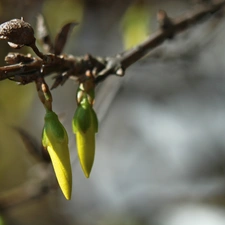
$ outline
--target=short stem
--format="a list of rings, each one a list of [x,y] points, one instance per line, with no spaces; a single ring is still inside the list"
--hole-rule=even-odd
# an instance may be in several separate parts
[[[36,82],[36,85],[39,98],[43,104],[47,112],[48,111],[52,111],[52,96],[47,84],[46,83],[43,77],[38,77],[35,82]]]
[[[45,55],[41,52],[40,52],[35,43],[34,41],[33,43],[29,45],[33,50],[37,56],[39,56],[42,60],[44,56]]]

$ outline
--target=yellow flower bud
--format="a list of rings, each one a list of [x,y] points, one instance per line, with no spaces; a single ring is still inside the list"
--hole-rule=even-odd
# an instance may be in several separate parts
[[[98,128],[98,124],[97,117],[91,105],[86,104],[85,106],[83,105],[79,105],[74,115],[73,122],[73,131],[76,135],[76,141],[78,154],[81,166],[86,177],[88,178],[90,174],[93,165],[95,152],[95,133],[97,132]]]
[[[52,111],[47,111],[45,117],[45,123],[42,136],[42,143],[44,147],[48,150],[58,182],[61,189],[64,195],[67,200],[71,199],[72,181],[72,175],[71,168],[69,151],[68,146],[68,138],[66,130],[60,122],[57,115]]]

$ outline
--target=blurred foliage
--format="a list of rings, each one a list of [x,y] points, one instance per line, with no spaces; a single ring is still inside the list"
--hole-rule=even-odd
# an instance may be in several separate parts
[[[48,24],[52,25],[49,27],[51,34],[55,37],[58,30],[66,23],[73,21],[77,22],[81,24],[82,19],[83,17],[84,5],[82,0],[75,0],[77,1],[71,0],[67,0],[63,1],[59,0],[46,0],[43,5],[43,13],[45,17]]]
[[[124,15],[121,22],[122,28],[123,37],[124,45],[125,49],[128,49],[134,46],[144,40],[149,35],[150,29],[150,13],[149,4],[142,0],[140,1],[135,1],[129,6]]]
[[[33,97],[35,93],[35,89],[33,85],[32,84],[24,86],[17,85],[16,83],[9,81],[2,81],[4,82],[0,82],[0,114],[1,118],[4,118],[4,123],[12,124],[15,125],[19,125],[21,121],[25,116],[28,109],[33,99]]]
[[[7,188],[8,185],[13,185],[16,179],[8,179],[9,177],[13,177],[15,176],[20,177],[19,173],[21,172],[21,177],[23,172],[19,170],[16,166],[9,169],[9,165],[16,165],[20,164],[20,159],[22,162],[23,156],[20,149],[22,147],[18,144],[21,144],[18,136],[11,127],[13,125],[21,126],[21,123],[26,116],[31,106],[35,91],[33,85],[20,86],[10,81],[0,82],[0,115],[1,119],[0,124],[0,134],[1,132],[0,149],[1,162],[0,171],[0,176],[5,182],[0,182],[0,188]],[[20,166],[21,170],[23,167]]]
[[[0,225],[4,225],[5,224],[2,218],[0,216]]]

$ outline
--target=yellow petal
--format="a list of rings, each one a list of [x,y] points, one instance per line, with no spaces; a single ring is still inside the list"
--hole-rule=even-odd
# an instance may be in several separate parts
[[[69,151],[68,146],[68,137],[65,129],[58,119],[58,116],[53,112],[47,112],[45,118],[45,125],[43,130],[42,141],[43,146],[46,147],[49,153],[53,166],[59,185],[64,195],[67,200],[71,199],[72,181],[72,172],[71,168]]]
[[[72,181],[72,173],[71,169],[69,151],[68,146],[61,146],[63,145],[57,143],[53,143],[53,146],[49,141],[49,139],[47,139],[48,142],[47,149],[49,153],[58,182],[61,189],[66,199],[69,200],[71,199]]]
[[[88,129],[87,132],[83,133],[84,132],[76,132],[76,141],[78,154],[81,166],[86,177],[88,178],[89,176],[93,165],[95,153],[95,133],[92,128],[90,129]]]
[[[66,199],[69,200],[71,199],[72,181],[72,175],[70,165],[70,161],[68,167],[68,163],[65,163],[65,158],[64,160],[60,158],[54,150],[51,147],[47,147],[48,151],[52,160],[53,165],[58,182],[61,189]],[[68,157],[63,157],[66,158]]]

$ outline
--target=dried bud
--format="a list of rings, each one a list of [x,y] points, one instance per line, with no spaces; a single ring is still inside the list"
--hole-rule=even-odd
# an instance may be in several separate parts
[[[22,20],[24,19],[15,19],[8,21],[0,25],[0,39],[7,40],[10,46],[14,48],[19,48],[23,46],[23,45],[27,45],[28,46],[33,44],[34,43],[35,43],[34,31],[30,24],[24,21]]]

